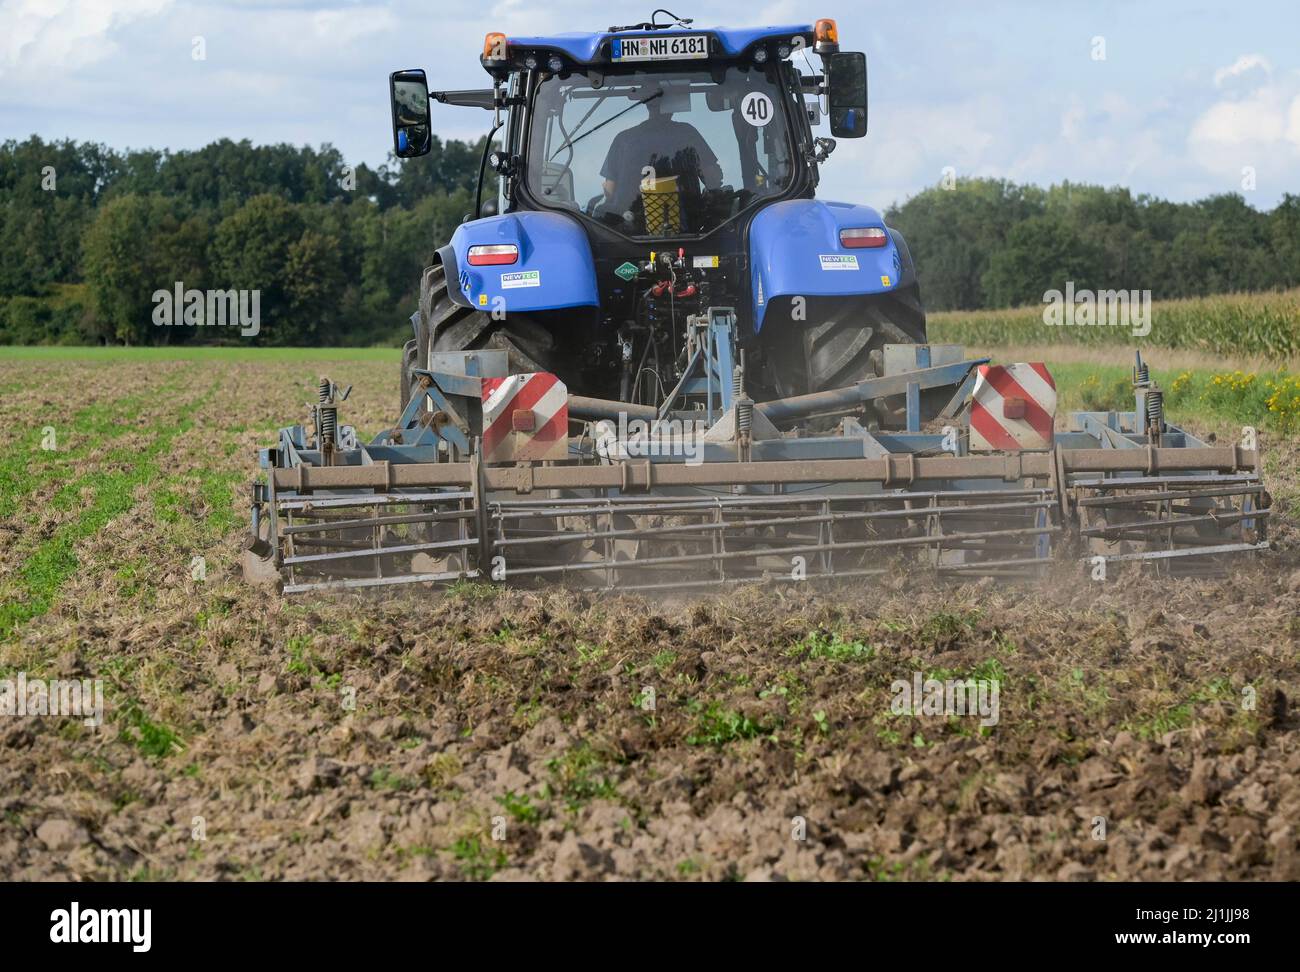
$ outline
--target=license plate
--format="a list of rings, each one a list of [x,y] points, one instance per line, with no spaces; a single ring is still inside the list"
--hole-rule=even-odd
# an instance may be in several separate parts
[[[612,61],[620,63],[631,62],[688,59],[706,59],[709,53],[709,39],[707,35],[679,35],[664,37],[616,38],[612,41]]]

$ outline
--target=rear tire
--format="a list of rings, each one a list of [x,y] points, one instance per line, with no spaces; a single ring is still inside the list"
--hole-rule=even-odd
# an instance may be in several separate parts
[[[769,342],[768,367],[770,381],[779,398],[844,387],[883,373],[883,345],[926,343],[925,315],[916,286],[899,293],[880,297],[863,297],[829,301],[808,300],[807,309],[808,321],[783,320],[784,315],[770,306],[764,326],[780,328]]]
[[[404,413],[410,401],[415,381],[412,370],[421,364],[417,341],[413,338],[404,345],[400,369],[399,383],[400,391],[400,412]]]
[[[544,326],[523,315],[511,314],[498,321],[487,313],[466,308],[451,299],[444,267],[440,265],[427,269],[422,282],[420,307],[421,335],[417,340],[419,361],[427,361],[428,352],[452,352],[493,349],[506,351],[508,355],[508,373],[557,372],[558,356],[554,337]]]

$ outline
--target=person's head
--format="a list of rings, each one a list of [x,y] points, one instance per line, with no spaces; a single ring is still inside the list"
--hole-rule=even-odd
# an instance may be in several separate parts
[[[689,89],[683,86],[657,81],[649,81],[644,84],[638,97],[646,106],[651,119],[661,118],[667,120],[677,113],[690,110],[690,96]]]
[[[671,117],[671,112],[665,110],[665,94],[663,86],[657,82],[649,82],[644,84],[638,97],[645,105],[651,119],[662,117]]]

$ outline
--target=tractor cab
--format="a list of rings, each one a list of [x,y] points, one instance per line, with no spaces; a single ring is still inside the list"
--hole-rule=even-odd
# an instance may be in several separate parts
[[[815,26],[693,30],[689,20],[611,28],[607,33],[514,38],[495,32],[486,37],[481,62],[495,82],[490,90],[432,93],[436,101],[495,109],[494,137],[504,128],[504,145],[485,160],[501,179],[496,209],[551,208],[575,213],[631,239],[701,237],[762,202],[811,191],[828,145],[818,145],[810,129],[822,116],[820,95],[827,95],[834,135],[859,138],[866,133],[866,84],[864,55],[839,52],[835,21],[821,20]],[[429,144],[428,97],[423,71],[404,71],[392,78],[395,153],[402,158],[425,153]],[[812,72],[809,50],[822,59],[825,74],[801,73],[799,60]]]

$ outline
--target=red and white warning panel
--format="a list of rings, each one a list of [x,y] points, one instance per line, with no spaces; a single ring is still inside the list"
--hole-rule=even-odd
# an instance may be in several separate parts
[[[1035,362],[999,366],[979,365],[970,413],[970,450],[977,452],[1052,448],[1057,392],[1053,379],[1044,364]]]
[[[527,373],[498,378],[482,378],[483,440],[483,461],[490,463],[505,463],[521,461],[562,460],[568,458],[568,428],[567,387],[550,373]]]

